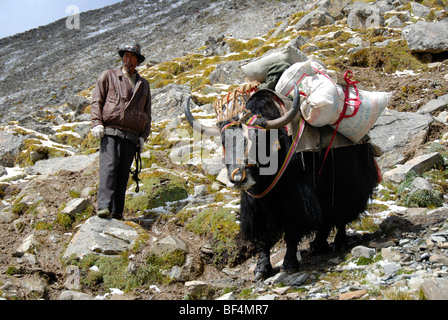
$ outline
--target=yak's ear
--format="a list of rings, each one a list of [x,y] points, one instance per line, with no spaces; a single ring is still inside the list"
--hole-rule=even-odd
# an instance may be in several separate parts
[[[216,124],[217,127],[221,130],[228,124],[231,122],[228,120],[221,120],[223,121],[218,121]]]

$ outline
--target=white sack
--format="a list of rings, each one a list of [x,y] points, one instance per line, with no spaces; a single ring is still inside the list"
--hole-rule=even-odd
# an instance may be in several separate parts
[[[375,124],[380,115],[388,105],[392,97],[392,93],[384,92],[371,92],[358,89],[361,102],[361,104],[357,113],[354,117],[342,119],[337,131],[355,143],[361,140]],[[349,98],[356,98],[356,93],[353,87],[350,87],[349,94]],[[346,113],[348,115],[353,114],[353,107],[349,106]],[[331,126],[335,129],[337,126]]]
[[[294,85],[300,81],[303,77],[312,76],[318,73],[313,69],[315,68],[322,71],[326,71],[326,67],[324,63],[313,57],[308,60],[303,62],[299,62],[295,63],[284,72],[278,81],[275,87],[275,91],[280,93],[293,99],[294,91]]]

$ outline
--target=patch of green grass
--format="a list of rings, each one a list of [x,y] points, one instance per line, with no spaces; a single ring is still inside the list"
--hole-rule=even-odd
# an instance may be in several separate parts
[[[128,292],[138,287],[144,287],[145,285],[162,284],[169,284],[174,280],[163,274],[163,270],[169,270],[175,266],[182,266],[185,262],[185,252],[179,250],[162,256],[152,254],[147,257],[146,264],[138,268],[133,272],[129,272],[128,267],[130,262],[127,257],[126,253],[116,256],[103,256],[95,254],[89,254],[80,260],[71,260],[68,264],[76,265],[80,268],[82,276],[81,283],[86,287],[92,290],[98,290],[102,288],[106,290],[109,288],[117,288]],[[94,265],[98,269],[91,269]]]
[[[183,178],[170,173],[158,171],[154,171],[150,173],[145,173],[140,175],[140,193],[133,195],[128,195],[126,198],[125,206],[131,213],[140,211],[141,213],[151,209],[162,206],[167,202],[182,200],[188,197],[188,189],[186,180]]]
[[[348,62],[350,66],[367,67],[383,71],[387,73],[393,73],[397,71],[410,70],[424,70],[428,67],[419,61],[411,52],[405,40],[391,42],[387,47],[381,48],[373,46],[361,49],[355,53],[350,54],[348,58]]]
[[[236,220],[236,214],[232,209],[226,208],[210,207],[203,210],[197,214],[186,224],[186,228],[191,231],[202,236],[207,236],[211,238],[213,250],[215,254],[214,259],[215,264],[219,265],[225,262],[231,264],[238,258],[238,248],[236,243],[236,239],[239,233],[239,226]]]

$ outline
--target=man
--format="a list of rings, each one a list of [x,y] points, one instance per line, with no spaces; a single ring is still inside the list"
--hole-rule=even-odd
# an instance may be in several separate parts
[[[137,66],[145,60],[139,44],[135,44],[125,45],[118,50],[123,64],[122,68],[104,71],[99,78],[94,89],[91,107],[91,115],[92,135],[97,138],[101,138],[100,153],[100,172],[97,207],[97,215],[102,218],[108,218],[123,219],[125,196],[130,169],[136,152],[142,150],[144,143],[150,134],[151,124],[151,95],[148,81],[140,76],[136,70]]]

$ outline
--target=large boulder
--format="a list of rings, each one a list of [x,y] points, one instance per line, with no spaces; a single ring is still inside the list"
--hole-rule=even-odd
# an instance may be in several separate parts
[[[96,216],[93,216],[86,221],[80,228],[71,240],[62,258],[67,259],[73,257],[80,258],[88,254],[93,253],[107,255],[117,255],[132,248],[139,236],[138,227],[137,225],[133,226],[128,223],[113,219],[102,219]]]
[[[23,136],[15,134],[14,132],[4,131],[0,131],[0,165],[7,167],[13,167],[15,163],[17,156],[21,149],[24,140]]]
[[[298,30],[312,30],[312,29],[321,27],[327,25],[334,24],[335,20],[328,12],[328,11],[321,9],[317,9],[304,16],[296,25],[295,28]]]
[[[421,21],[403,28],[402,33],[403,38],[406,40],[411,51],[415,53],[440,53],[448,50],[448,39],[446,36],[448,33],[448,20],[437,22],[425,22]]]
[[[369,134],[374,145],[378,146],[382,155],[378,160],[381,170],[387,170],[398,164],[403,164],[407,159],[405,153],[409,151],[411,145],[416,146],[423,144],[429,129],[430,125],[434,120],[432,116],[427,114],[420,114],[409,112],[400,112],[393,110],[385,110],[380,116],[375,124],[369,132]]]

